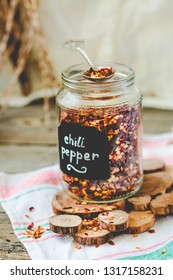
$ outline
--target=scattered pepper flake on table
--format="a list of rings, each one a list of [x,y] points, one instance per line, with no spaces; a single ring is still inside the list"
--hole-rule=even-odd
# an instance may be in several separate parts
[[[155,233],[155,230],[153,229],[149,229],[148,232],[152,234],[153,233]]]
[[[5,241],[10,242],[11,242],[11,240],[7,238],[5,238]]]
[[[27,228],[30,230],[33,228],[34,224],[32,221],[31,225],[30,223]]]
[[[27,219],[31,219],[29,215],[26,214],[25,216]]]
[[[79,250],[82,248],[82,247],[76,244],[75,243],[74,248],[75,248]]]
[[[40,238],[45,231],[43,227],[41,226],[34,226],[34,223],[30,223],[32,224],[28,225],[28,229],[30,229],[22,233],[28,238],[33,238],[35,239]]]
[[[166,252],[166,250],[162,250],[162,252],[160,253],[165,254]]]
[[[108,243],[110,245],[114,245],[116,244],[112,241],[114,240],[109,240]]]

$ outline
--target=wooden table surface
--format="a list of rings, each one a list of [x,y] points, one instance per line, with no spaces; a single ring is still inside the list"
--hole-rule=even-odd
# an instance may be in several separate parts
[[[21,108],[9,108],[4,115],[0,115],[0,171],[12,173],[31,171],[57,163],[57,148],[56,144],[57,140],[56,121],[56,113],[54,103],[51,107],[50,124],[47,128],[44,124],[43,104],[34,104]],[[0,206],[0,259],[30,259],[23,245],[18,240],[14,234],[8,217],[2,208]],[[173,131],[173,111],[169,111],[149,109],[143,109],[143,115],[144,133],[152,134]]]

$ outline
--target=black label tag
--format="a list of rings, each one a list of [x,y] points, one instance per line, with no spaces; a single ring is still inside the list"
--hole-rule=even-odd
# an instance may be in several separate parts
[[[106,136],[103,132],[98,131],[93,127],[88,127],[75,124],[64,123],[59,126],[58,131],[59,144],[60,166],[61,170],[67,175],[81,179],[85,179],[102,180],[110,178],[109,159],[109,145],[108,140]]]

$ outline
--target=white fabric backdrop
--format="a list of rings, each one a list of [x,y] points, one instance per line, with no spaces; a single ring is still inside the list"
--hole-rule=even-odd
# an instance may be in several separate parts
[[[75,53],[63,48],[64,41],[72,39],[82,39],[86,42],[85,47],[88,53],[93,60],[104,60],[113,61],[126,64],[133,68],[136,72],[136,80],[144,95],[144,106],[173,109],[173,8],[173,0],[167,0],[93,0],[40,0],[39,12],[41,22],[46,39],[49,51],[59,78],[63,69],[70,65],[82,62],[83,60],[79,53]],[[39,94],[41,96],[47,93],[43,91],[33,94],[28,98],[19,96],[19,86],[15,94],[11,100],[11,105],[19,106],[28,102]],[[8,81],[12,70],[8,64],[5,73],[0,75],[0,85],[2,89]],[[35,81],[34,87],[34,91],[39,89],[38,81]],[[55,94],[56,90],[54,90],[48,94]]]

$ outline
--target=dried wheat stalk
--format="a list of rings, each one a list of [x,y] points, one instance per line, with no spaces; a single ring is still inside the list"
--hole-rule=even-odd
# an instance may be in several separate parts
[[[4,65],[6,59],[10,59],[14,67],[14,72],[9,84],[8,88],[3,92],[6,99],[6,104],[8,104],[8,100],[13,92],[13,90],[18,81],[19,81],[22,86],[22,91],[25,95],[31,92],[31,86],[30,75],[27,66],[34,61],[38,68],[41,78],[42,88],[47,90],[61,85],[57,79],[56,74],[47,49],[46,44],[39,19],[38,10],[38,0],[0,0],[0,35],[1,39],[0,48],[0,70]],[[48,124],[49,116],[49,97],[47,96],[44,101],[45,120]]]

